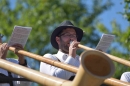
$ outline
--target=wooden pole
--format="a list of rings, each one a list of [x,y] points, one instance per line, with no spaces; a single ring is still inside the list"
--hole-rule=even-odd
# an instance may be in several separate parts
[[[42,73],[38,71],[31,69],[28,68],[14,63],[1,59],[0,60],[0,68],[2,68],[9,71],[24,77],[30,80],[38,83],[45,86],[66,86],[64,85],[68,86],[70,86],[68,85],[72,82],[65,80],[55,77],[45,74]]]

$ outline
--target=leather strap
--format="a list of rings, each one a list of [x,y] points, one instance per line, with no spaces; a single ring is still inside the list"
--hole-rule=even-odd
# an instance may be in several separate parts
[[[75,77],[76,76],[72,76],[68,79],[71,81],[73,81],[73,80]]]

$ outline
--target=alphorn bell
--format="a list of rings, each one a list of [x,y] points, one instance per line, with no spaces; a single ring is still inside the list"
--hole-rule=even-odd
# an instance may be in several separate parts
[[[41,84],[45,86],[51,86],[49,85],[58,86],[100,86],[103,82],[105,79],[110,77],[114,74],[114,70],[115,70],[113,62],[105,55],[99,51],[89,50],[91,51],[86,51],[81,54],[81,63],[75,78],[73,81],[69,81],[61,79],[55,77],[40,73],[40,72],[24,67],[7,61],[1,59],[0,62],[0,67],[9,71],[13,72],[26,78],[33,81]]]
[[[100,86],[103,82],[106,79],[112,77],[113,73],[114,75],[115,67],[111,59],[107,56],[99,51],[91,50],[88,51],[84,51],[81,55],[80,58],[81,56],[81,64],[74,80],[72,83],[72,86]]]

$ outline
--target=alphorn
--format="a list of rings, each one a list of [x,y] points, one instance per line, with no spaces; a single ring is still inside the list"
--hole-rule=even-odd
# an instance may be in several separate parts
[[[114,61],[122,64],[126,66],[130,67],[130,61],[124,59],[111,55],[104,52],[101,53],[103,53],[113,60]],[[94,49],[87,47],[83,45],[80,44],[77,46],[85,50],[94,50]]]
[[[78,69],[79,68],[69,65],[65,64],[60,62],[45,58],[42,56],[35,54],[22,50],[17,50],[13,47],[9,47],[9,50],[13,51],[17,51],[19,54],[23,54],[23,55],[33,58],[42,62],[44,62],[51,65],[64,69],[74,73],[77,73]],[[117,79],[111,78],[107,78],[109,79],[105,79],[104,84],[110,85],[123,86],[121,85],[126,86],[130,85],[129,83],[121,81]]]
[[[58,77],[49,76],[51,75],[44,74],[38,71],[31,69],[28,68],[14,63],[1,59],[0,60],[0,68],[2,68],[11,72],[17,74],[26,78],[30,80],[31,81],[33,81],[40,84],[44,86],[70,86],[65,84],[67,83],[70,83],[70,81],[65,80],[57,78]]]
[[[109,57],[102,53],[98,51],[90,50],[91,51],[86,51],[81,54],[81,63],[77,73],[76,76],[73,81],[71,81],[65,80],[48,75],[41,73],[35,70],[30,69],[23,66],[21,66],[17,64],[12,63],[5,60],[0,59],[0,67],[9,71],[15,73],[24,77],[28,79],[43,85],[48,86],[100,86],[106,78],[110,78],[114,73],[115,69],[114,65],[112,61]]]

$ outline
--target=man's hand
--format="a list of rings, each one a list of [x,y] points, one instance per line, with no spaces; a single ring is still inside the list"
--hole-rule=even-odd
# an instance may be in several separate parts
[[[74,41],[70,44],[69,51],[69,55],[75,58],[76,56],[76,52],[78,48],[79,50],[78,44],[81,42]]]
[[[23,46],[19,44],[15,44],[11,46],[16,48],[15,49],[14,53],[18,56],[19,64],[24,64],[25,63],[24,56],[23,55],[18,53],[17,50],[23,50]]]
[[[6,59],[7,53],[7,52],[9,48],[7,44],[8,43],[4,43],[2,44],[1,42],[0,49],[0,59]]]

